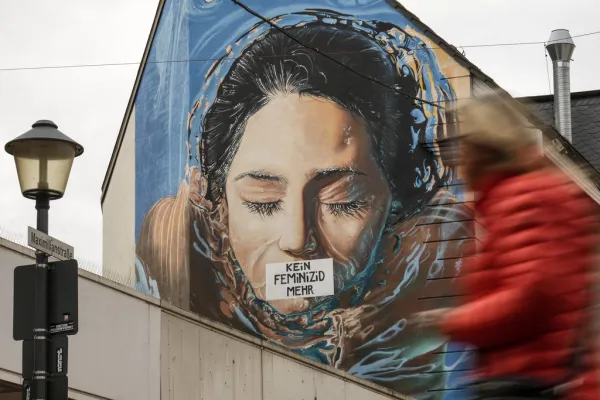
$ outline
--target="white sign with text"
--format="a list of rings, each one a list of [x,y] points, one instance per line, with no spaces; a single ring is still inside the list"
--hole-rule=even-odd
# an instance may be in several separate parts
[[[59,260],[69,260],[74,258],[74,249],[73,247],[54,238],[38,230],[28,226],[28,245],[53,257]]]
[[[289,262],[266,264],[266,297],[267,301],[285,299],[324,296],[334,295],[333,258],[324,259]]]

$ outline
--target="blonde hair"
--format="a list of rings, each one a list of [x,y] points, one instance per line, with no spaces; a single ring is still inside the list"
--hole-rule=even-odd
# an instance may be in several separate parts
[[[459,118],[459,141],[472,151],[465,164],[461,159],[467,179],[473,181],[490,172],[511,173],[517,174],[526,172],[539,167],[542,160],[541,131],[529,124],[526,118],[511,101],[516,101],[511,99],[506,99],[497,94],[494,94],[475,99],[471,99],[463,103],[457,110]]]

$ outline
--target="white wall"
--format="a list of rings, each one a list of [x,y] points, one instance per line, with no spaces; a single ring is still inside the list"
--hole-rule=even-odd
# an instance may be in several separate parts
[[[156,300],[80,269],[79,284],[79,334],[69,337],[69,398],[74,399],[156,400],[160,399],[160,309]],[[13,271],[15,266],[33,263],[31,250],[1,240],[0,245],[0,321],[0,371],[0,379],[20,384],[22,343],[12,340],[13,297]],[[9,246],[21,252],[10,251]]]
[[[102,207],[103,217],[103,276],[127,286],[133,287],[135,280],[134,260],[135,256],[135,107],[131,113],[118,157],[107,189]]]

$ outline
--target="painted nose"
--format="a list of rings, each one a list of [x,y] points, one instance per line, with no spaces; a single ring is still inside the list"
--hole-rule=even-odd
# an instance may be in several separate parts
[[[296,257],[305,256],[315,251],[317,246],[310,218],[310,213],[305,208],[304,204],[301,203],[291,207],[286,210],[287,215],[283,224],[282,234],[279,241],[279,246],[281,250]]]

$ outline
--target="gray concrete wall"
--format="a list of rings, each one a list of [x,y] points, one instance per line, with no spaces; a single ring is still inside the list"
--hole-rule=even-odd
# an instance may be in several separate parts
[[[105,399],[124,400],[255,400],[378,400],[407,398],[382,387],[356,378],[342,371],[317,363],[271,344],[185,311],[102,277],[80,270],[79,283],[79,307],[80,329],[78,334],[69,338],[69,398],[77,400]],[[12,340],[13,271],[15,266],[33,263],[33,250],[0,239],[0,318],[8,323],[0,324],[0,381],[21,384],[21,343]]]
[[[79,400],[95,399],[160,400],[160,309],[155,300],[80,269],[79,284],[79,307],[80,329],[78,334],[69,338],[69,398]],[[0,380],[21,384],[21,342],[15,342],[12,338],[13,296],[13,271],[15,266],[33,263],[33,251],[1,239],[0,248],[0,319],[6,323],[0,323]]]
[[[409,399],[377,385],[361,380],[341,371],[316,363],[253,337],[182,311],[183,316],[173,314],[172,308],[163,312],[162,320],[161,371],[161,400],[209,399],[231,400],[362,400]]]
[[[159,392],[160,370],[159,366],[160,354],[160,309],[153,303],[127,293],[108,286],[108,281],[100,285],[101,277],[91,276],[79,278],[79,299],[80,333],[70,338],[69,367],[69,378],[74,388],[112,399],[123,399],[156,400],[160,399]]]
[[[12,340],[13,300],[13,271],[15,266],[30,264],[34,263],[32,251],[21,246],[0,238],[0,320],[3,321],[0,325],[0,380],[20,384],[21,360],[21,344]]]

